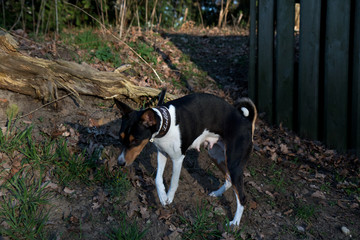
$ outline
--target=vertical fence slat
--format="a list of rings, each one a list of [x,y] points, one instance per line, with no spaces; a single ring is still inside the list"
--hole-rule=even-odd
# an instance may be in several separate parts
[[[348,90],[348,70],[349,64],[348,60],[349,48],[350,9],[351,1],[335,0],[327,1],[326,31],[325,48],[324,92],[324,102],[325,142],[329,145],[345,151],[347,144],[347,114],[348,106],[347,102]]]
[[[259,0],[259,18],[258,41],[258,103],[258,107],[261,112],[266,112],[265,119],[271,122],[273,121],[273,51],[274,13],[274,0]]]
[[[320,42],[320,30],[321,8],[321,0],[301,0],[300,4],[301,8],[300,13],[300,43],[299,72],[298,89],[299,131],[300,135],[314,139],[318,139],[319,129],[319,81],[319,64]]]
[[[295,10],[295,0],[277,0],[276,34],[276,77],[275,117],[277,124],[283,123],[285,127],[293,128],[294,90],[294,32]]]
[[[354,36],[354,47],[353,51],[354,55],[353,62],[353,77],[352,98],[353,107],[351,117],[352,115],[352,129],[351,134],[352,133],[351,139],[354,143],[354,146],[358,154],[360,155],[360,1],[355,1],[355,13]]]
[[[256,85],[257,87],[256,80],[256,48],[257,50],[256,41],[257,37],[256,36],[256,27],[257,17],[256,0],[252,0],[254,1],[250,1],[250,43],[249,64],[249,72],[248,87],[248,91],[249,97],[253,99],[253,100],[257,105],[256,92]]]

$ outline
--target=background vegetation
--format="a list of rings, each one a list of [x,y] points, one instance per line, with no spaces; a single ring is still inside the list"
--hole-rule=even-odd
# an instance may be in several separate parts
[[[0,26],[11,30],[19,28],[32,32],[37,36],[40,34],[46,34],[50,32],[59,32],[62,28],[71,27],[83,27],[90,26],[95,24],[94,20],[88,15],[95,16],[99,21],[105,25],[109,25],[117,29],[120,33],[129,26],[138,26],[142,28],[150,28],[157,26],[168,28],[177,28],[187,21],[192,21],[197,25],[222,27],[228,24],[238,26],[241,24],[247,24],[249,12],[249,0],[172,0],[168,1],[148,0],[37,0],[22,0],[18,1],[0,0],[1,10]],[[89,15],[83,14],[82,11],[86,11]]]

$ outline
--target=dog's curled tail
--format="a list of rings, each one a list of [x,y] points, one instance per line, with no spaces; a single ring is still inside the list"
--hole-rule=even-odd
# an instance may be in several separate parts
[[[254,136],[255,124],[255,122],[257,118],[257,110],[255,105],[251,99],[249,98],[241,98],[238,103],[237,105],[237,109],[243,114],[243,116],[250,120],[252,124],[252,137]]]

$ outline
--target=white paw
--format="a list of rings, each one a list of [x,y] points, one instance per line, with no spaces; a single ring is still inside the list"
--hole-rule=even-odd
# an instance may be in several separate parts
[[[229,222],[229,226],[239,226],[240,224],[240,219],[233,219],[233,220]]]
[[[158,194],[159,196],[160,203],[164,206],[166,206],[168,203],[168,198],[165,192],[161,194]]]
[[[214,197],[220,197],[222,194],[217,191],[214,191],[210,193],[209,196]]]
[[[167,197],[167,203],[170,204],[173,202],[174,197],[175,193],[168,192]]]

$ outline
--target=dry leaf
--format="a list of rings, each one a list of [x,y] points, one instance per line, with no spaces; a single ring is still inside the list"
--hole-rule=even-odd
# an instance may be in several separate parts
[[[277,160],[277,156],[278,156],[276,152],[272,153],[270,158],[271,158],[272,161],[276,161]]]
[[[147,209],[147,208],[141,206],[140,209],[140,213],[142,217],[142,218],[146,219],[150,217],[150,215]]]
[[[58,189],[59,186],[55,183],[51,182],[48,182],[45,188],[49,188],[54,190]]]
[[[348,209],[347,208],[339,199],[337,202],[338,206],[339,206],[344,209]]]
[[[93,208],[94,210],[99,208],[101,205],[97,202],[93,202],[92,206],[92,210]]]
[[[283,144],[280,144],[280,149],[283,154],[288,154],[289,152],[287,145]]]
[[[250,209],[254,209],[253,210],[257,208],[257,203],[256,202],[251,200],[249,204]]]
[[[326,175],[324,174],[323,174],[316,172],[315,174],[315,178],[318,178],[325,179]]]
[[[132,201],[129,205],[129,208],[127,212],[128,217],[132,217],[133,216],[135,212],[139,210],[138,204],[133,202]]]
[[[156,212],[159,216],[158,219],[160,220],[164,219],[165,220],[169,219],[172,215],[172,211],[167,209],[160,209],[160,210]]]
[[[286,216],[292,213],[293,211],[293,209],[289,209],[288,211],[284,212],[284,216],[285,214]]]

